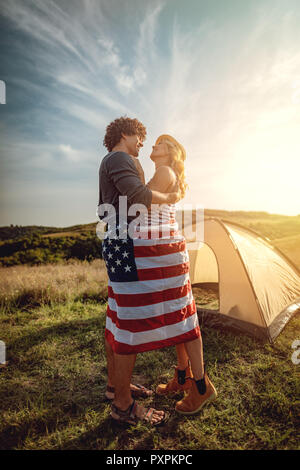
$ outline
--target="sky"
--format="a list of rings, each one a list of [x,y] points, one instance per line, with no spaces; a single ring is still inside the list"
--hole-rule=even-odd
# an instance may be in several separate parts
[[[197,205],[209,209],[260,211],[290,215],[300,214],[300,27],[300,5],[298,0],[205,0],[8,0],[0,4],[0,80],[6,85],[6,104],[0,104],[0,224],[67,226],[96,221],[96,207],[98,199],[98,168],[107,151],[102,145],[106,127],[115,118],[126,115],[140,119],[147,128],[147,138],[139,155],[148,181],[153,175],[155,167],[149,157],[156,138],[161,134],[172,134],[185,148],[187,153],[186,170],[189,189],[182,203]]]

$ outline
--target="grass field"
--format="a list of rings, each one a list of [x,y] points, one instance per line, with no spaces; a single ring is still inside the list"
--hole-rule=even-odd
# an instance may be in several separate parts
[[[300,386],[299,365],[292,363],[292,343],[300,337],[300,313],[291,320],[273,344],[263,344],[249,337],[211,329],[202,325],[205,358],[209,374],[218,391],[218,399],[194,417],[181,417],[174,412],[175,398],[155,397],[144,402],[171,412],[170,420],[163,428],[153,429],[141,424],[128,429],[118,428],[109,417],[110,407],[103,399],[106,383],[106,365],[104,347],[104,334],[107,291],[106,285],[107,279],[103,261],[98,258],[90,263],[71,260],[63,263],[34,266],[23,265],[0,268],[0,339],[6,343],[8,365],[0,369],[0,449],[135,449],[162,450],[235,449],[300,449]],[[207,211],[206,215],[222,217],[242,224],[269,238],[279,248],[300,268],[300,217],[291,217],[261,213],[231,213],[223,211]],[[172,366],[176,361],[174,348],[168,348],[138,355],[134,380],[155,389],[156,385],[169,379],[173,373]],[[94,224],[61,229],[38,227],[43,236],[54,237],[81,236],[94,230]],[[194,290],[195,299],[202,308],[218,308],[217,291],[207,287]],[[2,229],[3,239],[35,232],[37,227],[15,227]]]
[[[153,429],[141,424],[129,429],[121,429],[111,422],[109,405],[103,401],[106,382],[105,356],[103,342],[106,306],[104,288],[99,279],[105,281],[102,261],[98,260],[90,264],[78,262],[63,266],[17,267],[5,268],[7,284],[2,284],[0,297],[7,308],[2,310],[0,321],[1,339],[6,342],[8,365],[0,370],[1,421],[0,428],[0,449],[223,449],[297,449],[300,445],[299,435],[300,413],[299,367],[292,362],[292,342],[299,337],[300,316],[294,317],[273,345],[260,343],[249,337],[202,328],[208,372],[218,391],[218,399],[196,416],[190,418],[178,416],[174,410],[175,398],[158,397],[148,399],[148,403],[171,412],[170,420],[163,428]],[[173,347],[138,355],[135,371],[135,380],[153,388],[160,382],[165,382],[173,375],[171,365],[175,363],[175,353]],[[198,289],[197,301],[202,305],[218,303],[214,292]]]

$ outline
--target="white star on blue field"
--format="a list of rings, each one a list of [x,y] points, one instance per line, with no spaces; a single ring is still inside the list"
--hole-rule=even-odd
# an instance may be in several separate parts
[[[147,126],[147,140],[139,155],[148,181],[153,174],[154,166],[149,157],[153,143],[161,133],[170,133],[185,146],[187,153],[186,169],[189,188],[184,202],[201,205],[211,209],[258,211],[295,215],[300,212],[299,158],[300,150],[299,128],[300,122],[300,8],[298,0],[254,0],[246,2],[234,0],[150,0],[9,0],[0,4],[1,58],[0,80],[6,83],[6,104],[0,104],[1,204],[0,224],[65,226],[96,221],[96,207],[98,199],[98,167],[106,151],[102,144],[106,126],[112,120],[123,115],[140,119]]]

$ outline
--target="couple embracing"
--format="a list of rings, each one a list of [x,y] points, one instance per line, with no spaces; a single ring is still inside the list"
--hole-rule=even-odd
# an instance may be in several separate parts
[[[105,396],[111,403],[111,418],[116,421],[133,424],[140,420],[156,426],[164,423],[168,417],[168,412],[145,407],[136,399],[150,396],[154,393],[143,386],[131,384],[131,379],[137,353],[176,345],[177,365],[173,379],[156,387],[156,394],[163,395],[185,392],[183,399],[176,403],[175,410],[179,413],[187,415],[195,414],[206,404],[215,399],[217,393],[205,370],[202,342],[195,302],[193,297],[189,275],[189,263],[185,240],[179,231],[175,218],[175,203],[184,197],[186,188],[184,169],[185,149],[170,135],[162,135],[157,139],[150,156],[155,165],[155,174],[145,186],[143,170],[138,160],[138,155],[146,136],[146,127],[136,119],[122,117],[113,121],[107,127],[103,143],[109,152],[102,160],[99,171],[99,217],[107,222],[107,229],[102,245],[103,254],[108,274],[108,299],[105,338],[107,359],[108,381]],[[120,216],[120,199],[127,198],[128,214],[133,213],[129,208],[136,204],[144,208],[139,217],[139,223],[133,233],[129,230],[137,215],[127,216],[126,220]],[[115,217],[110,219],[103,210],[108,205],[113,206]]]

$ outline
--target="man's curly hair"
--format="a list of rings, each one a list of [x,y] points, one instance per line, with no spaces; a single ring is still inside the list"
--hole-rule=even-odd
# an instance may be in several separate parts
[[[111,152],[114,147],[119,143],[122,137],[122,133],[126,135],[138,135],[141,140],[144,141],[146,136],[146,128],[141,122],[136,119],[132,119],[125,116],[116,119],[109,124],[106,129],[106,133],[103,141],[103,145]]]

